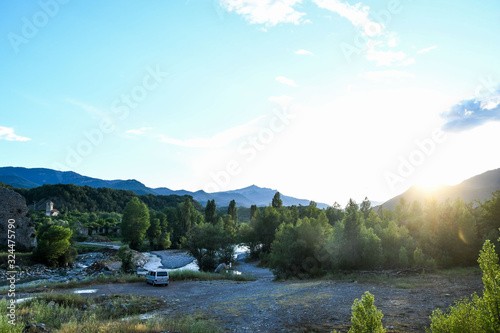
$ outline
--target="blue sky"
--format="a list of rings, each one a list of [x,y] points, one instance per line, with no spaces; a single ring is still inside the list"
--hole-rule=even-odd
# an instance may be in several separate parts
[[[478,173],[500,167],[500,155],[491,150],[500,139],[500,0],[460,1],[399,0],[358,2],[333,0],[218,0],[120,1],[43,0],[27,2],[4,2],[0,17],[0,55],[2,60],[0,86],[0,149],[3,166],[48,167],[106,179],[136,179],[152,187],[214,191],[241,188],[252,184],[279,189],[282,193],[332,204],[335,200],[344,205],[349,197],[382,201],[415,185],[453,184]]]

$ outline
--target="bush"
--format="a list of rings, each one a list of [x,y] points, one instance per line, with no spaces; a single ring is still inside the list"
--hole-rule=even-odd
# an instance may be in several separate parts
[[[351,333],[381,333],[385,332],[381,320],[383,316],[382,312],[378,310],[373,304],[374,300],[374,296],[367,291],[362,297],[361,300],[356,299],[353,304],[352,308],[352,314],[351,321],[353,325],[349,331]]]
[[[472,300],[464,300],[457,302],[449,308],[449,312],[445,313],[440,309],[435,310],[431,316],[431,324],[429,332],[437,333],[442,332],[450,333],[457,332],[500,332],[500,269],[498,256],[495,252],[495,247],[488,239],[484,244],[478,260],[480,267],[483,272],[482,280],[484,285],[483,296],[473,295]]]
[[[72,235],[72,231],[68,228],[57,225],[45,225],[43,229],[39,230],[37,237],[38,244],[33,252],[33,256],[35,260],[55,268],[58,265],[65,266],[74,262],[77,254],[76,250],[72,247],[69,240]]]
[[[130,249],[129,246],[125,245],[125,246],[120,247],[116,254],[121,261],[122,261],[122,265],[121,268],[124,273],[130,273],[136,270],[136,267],[133,261],[133,257],[134,257],[133,253]]]

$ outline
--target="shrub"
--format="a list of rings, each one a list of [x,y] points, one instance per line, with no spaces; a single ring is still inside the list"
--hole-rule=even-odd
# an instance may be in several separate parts
[[[382,312],[378,310],[373,304],[374,300],[374,296],[367,291],[362,297],[361,300],[355,299],[352,308],[352,315],[351,319],[352,325],[351,329],[348,331],[351,333],[381,333],[385,332],[381,321],[383,316]]]
[[[122,262],[122,266],[121,268],[124,273],[129,273],[135,271],[136,267],[133,261],[133,253],[130,249],[129,246],[125,245],[125,246],[120,247],[117,253],[118,259],[119,257]]]
[[[482,278],[484,286],[482,298],[474,294],[471,300],[463,300],[450,307],[448,313],[445,313],[440,309],[435,310],[431,316],[431,324],[429,332],[437,333],[442,332],[450,333],[457,332],[500,332],[500,269],[498,256],[495,252],[495,246],[488,240],[486,240],[481,251],[478,261],[483,274]]]

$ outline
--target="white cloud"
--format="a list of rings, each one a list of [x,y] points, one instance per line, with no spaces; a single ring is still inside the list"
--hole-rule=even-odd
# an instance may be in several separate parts
[[[379,41],[369,41],[367,47],[365,57],[367,60],[376,62],[376,66],[394,66],[392,65],[401,66],[407,66],[412,64],[416,61],[412,58],[409,58],[405,52],[401,51],[386,51],[376,50],[377,47],[385,44]]]
[[[298,50],[294,53],[296,54],[301,55],[313,55],[313,53],[309,51],[302,49]]]
[[[289,23],[298,24],[303,22],[302,17],[306,14],[297,11],[294,7],[302,3],[302,0],[220,0],[221,4],[230,12],[235,12],[243,17],[252,24],[264,24],[267,26],[273,26],[282,23]]]
[[[0,140],[13,141],[27,141],[32,140],[29,138],[20,136],[14,133],[14,129],[12,128],[0,126]]]
[[[287,78],[283,76],[279,76],[275,78],[276,80],[277,81],[283,84],[288,85],[294,87],[298,87],[294,80]]]
[[[233,127],[218,133],[209,138],[196,138],[184,140],[170,138],[164,135],[159,136],[161,142],[183,147],[196,148],[219,148],[227,146],[232,142],[242,137],[255,133],[260,128],[254,125],[265,117],[261,116],[254,119],[247,123]]]
[[[152,127],[142,127],[139,129],[131,129],[126,131],[127,134],[133,134],[137,135],[141,134],[146,131],[152,130]]]
[[[418,54],[420,54],[428,52],[437,48],[437,46],[430,46],[432,47],[425,48],[418,51]]]
[[[372,21],[369,17],[369,6],[363,6],[359,3],[355,5],[351,5],[346,2],[342,2],[338,0],[313,0],[314,3],[321,8],[329,10],[336,13],[345,18],[349,20],[352,24],[360,29],[365,35],[370,36],[375,36],[381,34],[385,28],[383,24]]]
[[[388,70],[384,71],[371,71],[363,73],[361,76],[373,81],[380,82],[390,82],[395,79],[413,78],[414,74],[403,71],[393,70]]]

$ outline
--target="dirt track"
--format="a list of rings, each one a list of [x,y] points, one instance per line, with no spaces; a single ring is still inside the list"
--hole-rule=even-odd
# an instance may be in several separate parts
[[[395,327],[387,332],[423,332],[430,322],[429,316],[436,307],[446,308],[455,301],[482,289],[481,276],[477,274],[453,277],[438,277],[427,274],[425,278],[415,277],[418,287],[410,289],[400,289],[385,283],[363,283],[339,281],[302,281],[272,282],[273,276],[269,270],[258,268],[253,264],[244,263],[237,267],[241,272],[254,274],[258,279],[252,282],[217,281],[209,282],[171,282],[168,287],[155,287],[142,283],[91,286],[98,291],[91,295],[110,294],[138,294],[159,297],[165,301],[165,307],[158,311],[159,316],[171,316],[189,314],[198,314],[219,320],[228,332],[255,332],[302,331],[329,332],[335,328],[347,333],[350,323],[350,309],[355,298],[359,298],[366,290],[375,295],[375,304],[384,314],[383,325]]]

